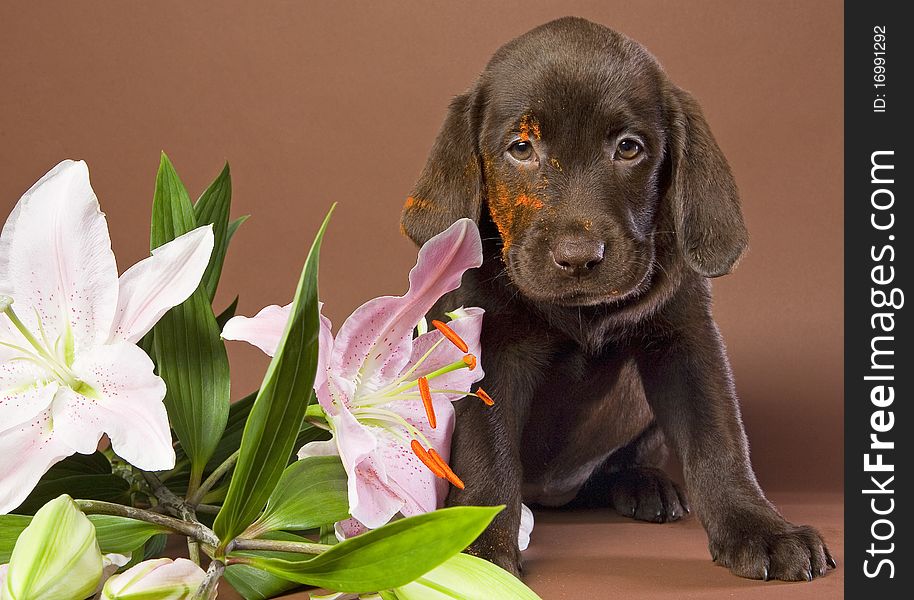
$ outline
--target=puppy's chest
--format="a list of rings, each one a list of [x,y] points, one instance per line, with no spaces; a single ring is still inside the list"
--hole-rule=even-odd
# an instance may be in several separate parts
[[[521,454],[524,467],[524,494],[527,499],[549,504],[560,504],[570,500],[591,474],[608,456],[634,439],[652,422],[653,415],[645,399],[639,375],[632,360],[623,355],[594,358],[572,355],[557,361],[543,385],[538,389],[530,409],[530,414],[522,439]]]

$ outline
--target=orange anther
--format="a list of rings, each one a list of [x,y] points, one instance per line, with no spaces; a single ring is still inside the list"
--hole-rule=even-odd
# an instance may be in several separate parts
[[[446,478],[445,472],[430,454],[422,446],[417,440],[412,440],[410,445],[411,449],[424,465],[436,476],[442,478]]]
[[[474,370],[477,365],[477,360],[475,356],[471,354],[466,354],[463,358],[464,363],[467,365],[470,370]]]
[[[443,472],[446,479],[456,487],[460,489],[465,489],[465,484],[453,471],[450,467],[437,452],[435,449],[429,449],[428,454],[436,464]]]
[[[428,381],[426,377],[420,377],[417,382],[421,397],[427,416],[430,425],[433,429],[436,428],[436,417],[433,406],[431,393]]]
[[[489,394],[485,392],[481,387],[476,390],[476,394],[486,405],[490,406],[494,405],[494,401]]]
[[[437,329],[463,353],[467,353],[469,348],[465,341],[462,340],[459,335],[455,332],[446,324],[437,320],[433,320],[432,325]]]

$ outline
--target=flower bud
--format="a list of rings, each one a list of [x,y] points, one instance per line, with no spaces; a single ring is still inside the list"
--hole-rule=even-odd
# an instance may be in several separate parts
[[[101,600],[138,600],[152,598],[159,600],[183,600],[191,598],[205,577],[206,572],[190,560],[179,558],[173,561],[167,558],[161,558],[142,562],[118,575],[111,577],[103,588]]]
[[[43,505],[17,539],[0,593],[0,600],[69,600],[90,596],[95,589],[102,574],[102,556],[97,543],[95,528],[68,495],[63,495]]]

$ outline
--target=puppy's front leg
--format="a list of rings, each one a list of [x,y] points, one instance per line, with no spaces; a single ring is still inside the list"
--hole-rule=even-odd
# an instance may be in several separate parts
[[[638,359],[647,399],[667,437],[679,452],[691,501],[709,536],[709,546],[713,559],[739,576],[756,579],[809,580],[836,566],[819,533],[811,527],[794,525],[784,519],[765,497],[751,468],[746,438],[742,424],[729,366],[717,328],[709,316],[697,310],[674,332],[648,342]]]
[[[495,343],[487,345],[484,339],[483,365],[487,375],[482,382],[485,389],[495,400],[494,406],[487,406],[476,398],[468,397],[458,402],[455,431],[452,443],[451,463],[465,483],[465,490],[452,487],[446,505],[505,505],[505,509],[497,516],[487,530],[468,548],[468,552],[490,561],[519,577],[521,560],[518,544],[521,504],[522,468],[519,452],[520,438],[527,412],[528,386],[520,383],[531,381],[511,360],[512,352],[505,352],[504,345]]]

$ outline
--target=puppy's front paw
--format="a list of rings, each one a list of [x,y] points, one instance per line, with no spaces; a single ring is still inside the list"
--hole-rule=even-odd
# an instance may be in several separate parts
[[[724,531],[708,544],[714,563],[727,567],[736,575],[752,579],[794,581],[808,581],[826,574],[827,570],[837,566],[820,534],[810,526],[797,526],[778,518],[763,519],[749,518]]]
[[[472,544],[466,549],[467,553],[489,561],[520,579],[523,566],[520,552],[515,534],[513,544],[507,535],[502,535],[495,531],[487,530]]]
[[[639,520],[661,523],[680,520],[689,512],[688,504],[684,493],[664,472],[658,469],[642,467],[633,467],[611,474],[608,482],[610,502],[615,510],[621,515]]]

